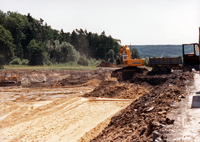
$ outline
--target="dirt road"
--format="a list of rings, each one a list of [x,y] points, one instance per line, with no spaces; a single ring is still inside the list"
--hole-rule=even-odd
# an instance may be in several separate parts
[[[168,141],[172,141],[177,142],[181,141],[186,142],[200,142],[200,76],[199,74],[195,74],[194,77],[194,85],[190,87],[189,86],[187,91],[189,94],[186,99],[186,100],[179,104],[180,105],[182,105],[177,109],[175,109],[170,113],[168,115],[170,118],[175,120],[174,126],[170,126],[167,128],[171,131],[170,132],[168,136]]]

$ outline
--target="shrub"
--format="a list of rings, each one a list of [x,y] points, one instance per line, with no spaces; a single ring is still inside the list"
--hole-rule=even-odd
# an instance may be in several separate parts
[[[88,66],[89,63],[85,56],[81,56],[78,61],[78,64],[85,66]]]
[[[27,59],[23,59],[21,62],[22,65],[28,65],[29,64],[29,60]]]
[[[103,60],[97,60],[93,58],[89,58],[91,59],[88,59],[89,63],[89,65],[95,66],[99,65],[102,61]]]
[[[113,63],[114,63],[115,60],[114,59],[115,51],[114,53],[113,49],[110,49],[108,53],[107,52],[108,58],[108,62]]]
[[[51,61],[47,60],[45,61],[45,65],[49,66],[53,64]]]
[[[21,65],[22,63],[20,58],[17,58],[13,59],[10,63],[10,64],[15,65]]]
[[[75,62],[70,61],[65,63],[67,65],[77,65],[77,63]]]

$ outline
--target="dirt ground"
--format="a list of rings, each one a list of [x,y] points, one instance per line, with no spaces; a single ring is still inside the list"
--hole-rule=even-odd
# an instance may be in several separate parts
[[[22,71],[17,72],[21,75],[21,86],[16,86],[0,87],[0,137],[0,141],[73,141],[88,141],[99,134],[108,124],[111,118],[114,114],[130,105],[131,101],[96,101],[93,99],[89,99],[81,97],[84,94],[91,91],[103,81],[101,80],[108,80],[110,77],[110,70],[99,70],[97,71],[83,71],[79,72],[75,71]]]
[[[200,140],[200,99],[193,99],[196,98],[200,98],[200,74],[196,73],[194,76],[194,85],[186,88],[188,93],[188,96],[186,96],[186,99],[182,100],[182,102],[175,105],[179,105],[179,107],[175,107],[171,112],[167,114],[168,117],[175,120],[174,125],[170,125],[163,129],[163,131],[164,131],[168,141],[177,142],[181,141],[188,142],[199,142]],[[167,132],[167,133],[165,132],[166,130]]]
[[[169,115],[173,110],[179,108],[177,104],[184,101],[188,96],[186,87],[193,84],[193,73],[177,71],[175,71],[170,74],[162,74],[156,75],[143,68],[122,71],[120,70],[113,72],[116,68],[110,68],[105,67],[95,71],[16,71],[21,77],[21,86],[16,86],[0,87],[0,141],[146,141],[168,141],[170,134],[169,128],[173,126],[177,120]],[[101,68],[108,65],[102,64]]]
[[[168,125],[173,125],[175,119],[170,119],[167,115],[173,108],[174,104],[178,103],[186,97],[185,86],[192,84],[193,80],[193,74],[188,72],[175,71],[170,74],[166,74],[154,75],[150,73],[145,71],[145,69],[140,69],[136,72],[133,73],[129,71],[131,70],[115,72],[114,76],[118,79],[119,83],[125,85],[127,82],[131,87],[131,83],[133,86],[140,85],[146,91],[139,98],[132,102],[132,104],[112,118],[108,126],[95,138],[91,141],[150,141],[167,141],[167,138],[161,130],[164,127]],[[112,89],[107,89],[104,86],[104,93],[98,93],[100,97],[108,96],[112,97],[114,91]],[[85,95],[89,96],[96,94],[95,90]],[[126,90],[126,95],[133,95]],[[127,78],[128,74],[132,78]],[[116,87],[116,92],[120,92]],[[111,88],[113,83],[110,84]],[[131,88],[134,90],[134,87]],[[110,90],[110,92],[106,91]]]

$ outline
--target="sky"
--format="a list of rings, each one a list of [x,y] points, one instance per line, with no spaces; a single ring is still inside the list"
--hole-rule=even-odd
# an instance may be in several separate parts
[[[101,34],[104,30],[107,36],[111,35],[114,39],[120,39],[122,45],[140,45],[163,44],[178,44],[199,42],[200,12],[200,0],[0,0],[0,9],[4,12],[11,11],[26,15],[29,13],[33,17],[39,20],[41,18],[54,29],[59,30],[63,29],[66,32],[71,32],[76,29],[85,29],[89,32]]]

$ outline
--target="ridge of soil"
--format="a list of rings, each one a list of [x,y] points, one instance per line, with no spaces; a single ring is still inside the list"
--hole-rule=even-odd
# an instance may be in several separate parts
[[[21,78],[21,86],[24,87],[31,87],[29,88],[38,87],[57,87],[61,86],[78,85],[86,83],[91,80],[96,79],[101,80],[105,80],[106,78],[110,78],[111,70],[103,70],[85,71],[67,71],[63,70],[57,71],[53,70],[37,71],[25,70],[21,70],[19,71],[12,71],[15,73],[19,74]]]
[[[141,96],[146,93],[148,93],[150,88],[149,87],[145,87],[137,84],[129,83],[120,83],[116,81],[112,81],[108,80],[110,81],[104,81],[100,83],[98,87],[95,88],[92,92],[88,93],[85,94],[84,97],[93,97],[110,98],[127,99],[135,99],[137,97]]]
[[[150,75],[141,73],[138,75],[137,73],[130,77],[129,82],[133,82],[129,84],[134,86],[139,85],[146,88],[150,89],[142,95],[129,106],[127,108],[120,112],[112,118],[110,124],[95,138],[92,141],[147,141],[148,142],[158,140],[166,141],[166,137],[162,133],[160,130],[167,125],[173,124],[175,120],[172,120],[167,117],[167,113],[173,109],[175,103],[180,101],[187,95],[184,91],[184,86],[191,84],[193,78],[193,74],[188,72],[174,71],[173,73],[165,75]],[[89,96],[119,98],[120,95],[115,95],[115,93],[122,94],[121,92],[125,92],[126,95],[130,95],[129,94],[126,87],[128,85],[125,83],[122,88],[120,83],[124,83],[123,76],[122,78],[119,74],[118,79],[119,83],[113,82],[102,82],[95,90],[89,93],[84,96]],[[121,87],[114,87],[113,89],[113,84],[116,84]],[[103,88],[103,93],[99,92]],[[127,82],[126,77],[125,80]]]

